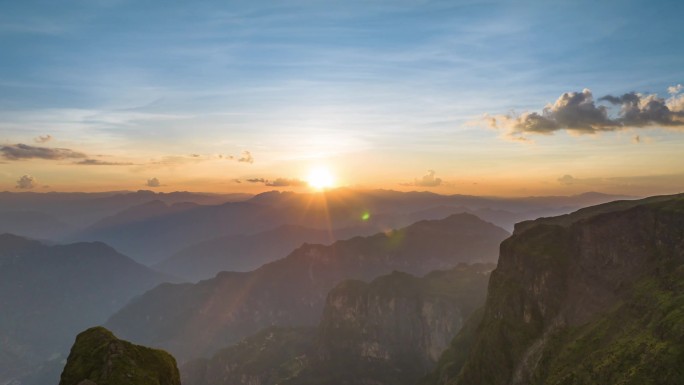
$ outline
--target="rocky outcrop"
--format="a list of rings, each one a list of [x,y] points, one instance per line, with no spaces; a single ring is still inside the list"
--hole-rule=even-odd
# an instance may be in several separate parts
[[[180,379],[175,359],[169,354],[163,351],[140,346],[118,339],[107,329],[100,327],[94,327],[83,332],[78,335],[69,355],[66,365],[62,373],[59,385],[123,385],[127,384],[146,385],[180,385]]]
[[[287,384],[413,384],[433,368],[439,356],[473,310],[484,303],[489,272],[495,266],[491,264],[459,265],[452,270],[433,272],[421,278],[397,271],[368,283],[357,281],[347,281],[340,284],[328,294],[322,320],[317,329],[311,328],[286,329],[270,328],[246,339],[237,345],[223,350],[210,359],[191,362],[182,368],[184,385],[204,385],[253,384],[264,385]]]
[[[684,345],[684,266],[684,194],[629,202],[625,201],[588,208],[569,215],[520,224],[512,236],[502,243],[498,267],[492,274],[485,310],[477,327],[466,327],[455,340],[436,371],[425,383],[456,384],[580,384],[605,383],[638,384],[645,383],[674,384],[684,382],[680,367]]]

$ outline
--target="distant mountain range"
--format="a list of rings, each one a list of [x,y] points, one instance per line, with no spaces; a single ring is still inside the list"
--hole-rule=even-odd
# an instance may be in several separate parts
[[[4,233],[0,238],[0,342],[0,383],[36,371],[38,366],[47,361],[59,362],[65,358],[75,334],[87,327],[103,322],[132,298],[171,278],[148,268],[119,253],[103,243],[83,243],[49,246],[36,241]]]
[[[586,205],[607,202],[617,197],[594,193],[568,197],[510,198],[491,198],[455,195],[446,196],[425,192],[401,192],[381,190],[360,191],[347,189],[339,189],[320,193],[271,192],[260,194],[246,201],[212,205],[167,204],[162,202],[147,202],[103,219],[88,228],[73,235],[72,240],[99,240],[107,243],[145,264],[157,264],[189,248],[196,251],[207,250],[210,255],[197,254],[198,259],[215,259],[217,253],[196,244],[210,242],[217,247],[221,242],[217,238],[253,235],[270,231],[284,225],[294,225],[328,232],[333,235],[332,241],[358,235],[369,235],[380,231],[407,226],[417,221],[427,219],[441,219],[451,214],[465,212],[471,213],[511,231],[515,222],[570,212]],[[240,248],[239,241],[233,238],[225,247]],[[243,255],[244,260],[255,255]],[[242,270],[239,266],[227,270]],[[233,257],[226,255],[227,261]]]
[[[422,275],[434,270],[449,268],[463,262],[496,261],[499,243],[509,235],[506,231],[469,214],[458,214],[438,221],[422,221],[402,229],[367,237],[358,237],[326,245],[304,244],[283,259],[268,264],[248,273],[223,272],[212,279],[193,284],[161,285],[141,296],[110,318],[106,326],[123,337],[137,343],[164,348],[181,360],[202,356],[229,345],[270,325],[291,326],[316,324],[320,316],[328,291],[345,279],[369,280],[396,270]]]

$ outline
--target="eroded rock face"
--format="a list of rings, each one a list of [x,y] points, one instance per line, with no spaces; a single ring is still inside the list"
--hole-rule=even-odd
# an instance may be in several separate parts
[[[477,328],[467,328],[473,336],[459,335],[437,371],[431,383],[482,384],[540,384],[647,383],[654,379],[653,368],[658,368],[662,376],[672,376],[673,366],[668,364],[684,346],[681,342],[684,332],[673,320],[683,320],[684,302],[684,196],[654,198],[635,202],[621,202],[589,208],[567,216],[540,220],[520,225],[511,237],[502,243],[499,263],[492,275],[483,319]],[[471,351],[466,359],[463,354],[457,359],[459,349]],[[679,383],[673,378],[662,383]]]
[[[246,339],[237,345],[223,350],[208,360],[197,360],[183,366],[183,384],[188,385],[223,385],[234,384],[249,385],[360,384],[393,385],[414,384],[434,367],[438,357],[461,327],[463,320],[475,309],[483,305],[489,276],[493,264],[458,265],[452,270],[434,272],[420,278],[405,273],[395,272],[378,278],[369,283],[352,280],[341,283],[332,290],[327,297],[321,323],[317,328],[270,328]]]
[[[126,384],[147,385],[180,385],[180,378],[175,359],[166,352],[132,344],[118,339],[106,329],[101,327],[95,327],[80,333],[77,337],[61,376],[60,385],[122,385]]]

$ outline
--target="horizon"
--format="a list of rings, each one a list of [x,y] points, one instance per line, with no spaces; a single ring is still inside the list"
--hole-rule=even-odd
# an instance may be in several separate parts
[[[572,195],[587,191],[638,196],[684,192],[684,55],[672,54],[683,49],[682,3],[635,1],[626,3],[562,2],[399,1],[326,3],[291,1],[277,3],[262,1],[245,4],[210,1],[202,4],[108,1],[64,4],[38,1],[5,4],[0,22],[0,47],[8,58],[0,67],[0,191],[101,191],[149,189],[166,192],[176,190],[254,194],[276,188],[309,191],[311,186],[430,191],[442,194],[517,196]]]

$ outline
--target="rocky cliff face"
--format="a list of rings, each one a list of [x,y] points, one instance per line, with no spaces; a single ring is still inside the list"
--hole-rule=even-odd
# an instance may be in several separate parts
[[[684,279],[684,195],[602,205],[557,218],[547,218],[519,225],[511,238],[502,243],[498,267],[492,274],[485,310],[479,326],[464,328],[427,383],[484,384],[526,384],[655,383],[668,384],[681,383],[684,379],[678,365],[684,358]]]
[[[369,283],[358,281],[345,281],[328,293],[322,320],[317,329],[267,329],[233,347],[223,350],[209,360],[198,360],[183,367],[183,383],[187,385],[252,384],[264,385],[281,384],[412,384],[433,368],[438,357],[461,327],[463,319],[484,302],[489,272],[495,266],[491,264],[459,265],[450,271],[433,272],[422,278],[399,272],[380,277]]]
[[[347,279],[371,280],[394,270],[423,275],[433,270],[451,268],[461,263],[495,259],[499,242],[508,235],[505,231],[472,215],[462,214],[435,221],[422,221],[402,229],[366,237],[357,237],[327,246],[305,244],[286,257],[248,273],[220,273],[215,278],[192,285],[160,285],[129,304],[111,318],[106,325],[116,333],[135,342],[167,349],[181,360],[208,355],[223,347],[228,346],[268,326],[315,326],[320,319],[327,293],[337,284]]]
[[[122,385],[126,384],[147,385],[180,385],[180,379],[175,360],[172,356],[163,351],[140,346],[118,339],[106,329],[101,327],[97,327],[86,330],[78,335],[69,355],[67,362],[61,376],[60,385]]]

